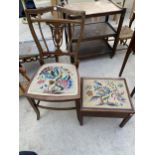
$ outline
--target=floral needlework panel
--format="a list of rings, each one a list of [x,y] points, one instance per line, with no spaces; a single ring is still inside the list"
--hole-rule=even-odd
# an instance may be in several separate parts
[[[131,109],[131,106],[127,91],[126,86],[124,80],[120,79],[121,80],[100,79],[84,79],[83,82],[83,107],[98,108],[106,108],[125,109]]]
[[[39,95],[43,95],[50,96],[52,95],[57,96],[72,95],[76,95],[78,92],[77,87],[78,89],[78,83],[76,67],[75,66],[70,64],[54,63],[49,63],[51,64],[46,64],[41,67],[38,72],[35,76],[29,88],[28,93],[30,94]]]

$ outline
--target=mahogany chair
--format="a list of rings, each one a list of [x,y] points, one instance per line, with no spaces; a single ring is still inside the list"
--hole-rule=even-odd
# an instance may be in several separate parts
[[[40,8],[33,10],[25,10],[27,16],[28,24],[35,42],[38,48],[40,55],[40,62],[42,65],[32,79],[30,84],[26,92],[26,96],[29,102],[33,108],[37,115],[37,121],[40,117],[40,113],[39,108],[43,108],[55,110],[69,110],[76,109],[78,118],[79,118],[79,110],[80,106],[79,102],[80,96],[80,78],[78,72],[78,66],[79,62],[78,55],[78,51],[82,37],[84,27],[85,11],[74,11],[70,10],[57,6],[48,7]],[[76,105],[75,107],[60,108],[54,107],[48,107],[43,105],[40,101],[55,102],[59,102],[70,101],[75,101]],[[78,36],[78,41],[73,52],[71,49],[72,35],[74,32],[74,26],[78,24],[80,27],[80,32]],[[43,28],[44,30],[46,25],[49,29],[49,33],[52,39],[49,45],[46,38],[45,40]],[[43,57],[48,55],[52,55],[55,59],[56,62],[45,64]],[[71,58],[71,62],[70,64],[59,62],[59,58],[62,56],[67,56]],[[62,44],[64,40],[64,32],[68,34],[68,37],[66,43],[67,44],[66,49],[62,49]],[[59,18],[57,18],[46,16],[48,14],[52,15],[54,11],[58,12]],[[68,19],[69,16],[78,16],[78,19]],[[42,40],[39,39],[37,34],[39,31],[41,36]],[[37,14],[37,18],[33,18],[32,14]],[[54,49],[50,49],[50,45],[54,45]],[[38,29],[35,29],[36,25],[38,25]],[[64,19],[61,17],[63,16],[67,17]]]

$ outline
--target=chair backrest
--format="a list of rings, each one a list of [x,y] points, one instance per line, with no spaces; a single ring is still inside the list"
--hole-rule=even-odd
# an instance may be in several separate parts
[[[131,18],[130,16],[129,27],[131,28],[132,25],[134,20],[135,20],[135,11],[133,11]]]
[[[27,19],[31,33],[39,51],[40,57],[40,61],[41,65],[44,64],[44,56],[50,55],[55,57],[57,62],[59,56],[63,56],[67,55],[71,57],[72,63],[76,63],[74,64],[78,66],[78,52],[83,33],[84,28],[85,12],[83,11],[77,11],[69,10],[59,6],[49,6],[51,7],[46,7],[34,9],[26,9],[25,11],[27,18]],[[79,25],[80,27],[80,32],[78,35],[78,39],[76,43],[74,51],[72,51],[72,37],[74,33],[74,26],[76,26]],[[66,47],[67,51],[62,49],[62,45],[66,40]],[[55,18],[52,14],[56,12],[58,13],[58,17]],[[52,45],[54,45],[54,49],[51,48]],[[33,16],[36,15],[35,17]]]

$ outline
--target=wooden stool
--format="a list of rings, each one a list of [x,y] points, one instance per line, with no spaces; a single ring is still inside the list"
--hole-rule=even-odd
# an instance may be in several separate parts
[[[123,120],[119,126],[123,127],[132,116],[134,113],[134,108],[132,104],[132,102],[130,98],[129,92],[126,81],[124,78],[82,78],[81,89],[81,93],[82,99],[81,98],[80,116],[80,124],[83,125],[83,116],[87,116],[106,117],[114,117],[123,118]]]

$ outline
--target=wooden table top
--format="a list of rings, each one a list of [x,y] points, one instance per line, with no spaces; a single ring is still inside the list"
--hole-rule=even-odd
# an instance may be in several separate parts
[[[110,12],[121,11],[121,8],[117,7],[116,5],[111,2],[107,0],[102,0],[102,1],[86,2],[74,3],[70,4],[66,4],[64,7],[64,8],[72,10],[81,10],[85,11],[87,16],[90,15],[100,14]]]

